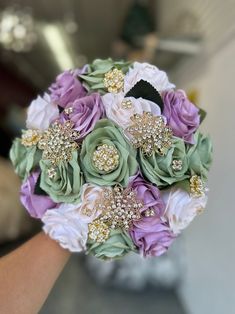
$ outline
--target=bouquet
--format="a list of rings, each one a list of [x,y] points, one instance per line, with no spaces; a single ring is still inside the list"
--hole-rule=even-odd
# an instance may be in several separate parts
[[[166,74],[155,66],[145,63],[116,62],[111,59],[102,60],[98,59],[80,69],[66,71],[58,76],[45,94],[32,101],[27,112],[26,129],[22,131],[22,136],[14,140],[10,153],[10,157],[16,172],[22,180],[20,198],[22,203],[31,216],[42,221],[44,232],[59,243],[62,247],[74,252],[84,251],[101,259],[110,259],[119,258],[132,251],[144,256],[159,256],[165,252],[175,239],[206,206],[207,198],[206,182],[212,159],[212,144],[210,138],[200,133],[199,127],[206,113],[190,102],[183,90],[176,90],[174,84],[170,83]]]

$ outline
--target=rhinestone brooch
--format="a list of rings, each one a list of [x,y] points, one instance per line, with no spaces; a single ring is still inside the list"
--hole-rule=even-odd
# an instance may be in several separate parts
[[[32,146],[37,145],[41,138],[41,134],[39,130],[27,129],[29,130],[24,130],[21,138],[21,142],[24,146],[28,147]]]
[[[104,144],[99,146],[98,146],[96,150],[94,151],[92,160],[95,167],[96,168],[100,171],[103,172],[110,172],[116,169],[119,164],[119,155],[118,151],[115,147],[111,145]]]
[[[107,88],[108,92],[113,93],[118,93],[122,91],[123,90],[124,82],[124,75],[122,71],[117,69],[118,68],[113,68],[113,69],[109,71],[106,73],[105,74],[103,83],[104,83],[105,88]]]
[[[204,195],[205,193],[205,188],[202,179],[197,175],[193,175],[190,179],[190,188],[191,196],[194,197],[200,197]]]
[[[51,168],[48,169],[48,176],[52,178],[56,175],[55,167],[61,162],[69,162],[72,158],[72,152],[78,148],[78,144],[75,142],[79,137],[79,133],[73,129],[73,124],[71,121],[67,121],[63,124],[57,121],[51,125],[49,129],[44,132],[41,139],[38,144],[39,149],[43,150],[42,159],[49,160],[51,163]]]
[[[178,160],[176,159],[172,161],[172,169],[176,171],[181,171],[182,169],[183,164],[182,160]]]
[[[150,156],[155,152],[160,155],[165,155],[172,144],[172,132],[171,128],[167,126],[162,116],[155,116],[149,112],[144,112],[142,115],[138,114],[132,115],[131,120],[132,124],[126,129],[127,135],[130,135],[131,140],[132,144],[135,148],[140,148],[145,155]]]
[[[126,231],[130,229],[133,223],[141,218],[141,209],[143,206],[143,202],[137,199],[136,192],[128,188],[124,189],[120,186],[116,186],[113,188],[104,188],[101,199],[96,203],[97,210],[102,212],[101,216],[96,220],[92,223],[98,222],[97,223],[101,224],[103,229],[104,225],[108,226],[109,230],[114,229],[118,229],[120,228]]]

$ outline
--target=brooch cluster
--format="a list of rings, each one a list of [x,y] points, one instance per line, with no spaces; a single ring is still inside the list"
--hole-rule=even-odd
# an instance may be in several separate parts
[[[56,121],[44,132],[38,144],[39,149],[43,150],[42,158],[50,161],[52,167],[48,169],[48,174],[50,178],[54,177],[55,173],[55,168],[61,161],[67,162],[72,159],[72,152],[78,148],[76,141],[79,137],[79,133],[73,129],[73,124],[71,121],[67,121],[63,124],[57,121]]]
[[[28,129],[29,130],[24,130],[21,138],[21,142],[25,147],[29,147],[32,146],[37,145],[41,138],[41,134],[38,130]]]
[[[191,195],[194,197],[200,197],[204,195],[205,194],[205,190],[203,182],[201,178],[197,175],[193,175],[190,179],[190,187]]]
[[[113,93],[118,93],[122,91],[123,90],[124,82],[124,75],[122,71],[117,69],[118,68],[114,68],[106,73],[105,72],[104,81],[103,80],[105,88],[107,88],[108,92]]]
[[[128,188],[124,189],[120,186],[116,186],[113,188],[104,188],[103,195],[97,203],[97,211],[100,211],[102,213],[100,217],[89,225],[89,237],[94,240],[94,232],[96,233],[96,242],[103,242],[108,238],[109,234],[106,230],[117,229],[128,230],[132,227],[133,221],[138,221],[141,217],[141,208],[143,208],[143,202],[137,199],[136,192]],[[103,241],[99,241],[101,236],[102,240]],[[105,233],[106,236],[104,236],[104,231]]]
[[[108,172],[112,171],[117,168],[117,167],[119,164],[119,154],[117,149],[112,145],[111,145],[104,144],[97,147],[93,154],[93,163],[96,168],[100,171],[103,172]]]
[[[136,148],[140,148],[145,155],[150,156],[155,152],[161,155],[165,155],[167,151],[172,145],[172,136],[173,134],[171,128],[167,126],[162,116],[155,116],[149,112],[145,112],[141,115],[137,114],[131,117],[132,124],[125,131],[130,134],[131,138],[132,145]]]

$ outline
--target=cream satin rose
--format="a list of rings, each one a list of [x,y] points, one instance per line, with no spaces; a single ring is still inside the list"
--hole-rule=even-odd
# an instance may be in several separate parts
[[[170,229],[177,235],[191,223],[193,219],[205,209],[207,201],[207,197],[206,195],[199,197],[192,197],[185,191],[179,188],[173,188],[162,192],[162,196],[164,201],[166,205],[164,216],[169,222]]]
[[[91,184],[84,184],[82,190],[81,199],[81,203],[77,205],[77,209],[80,215],[84,216],[85,219],[86,217],[86,221],[91,222],[97,218],[101,213],[102,212],[98,211],[96,205],[95,207],[97,200],[101,199],[103,191],[103,188],[99,186]]]
[[[44,224],[43,228],[46,233],[53,239],[59,242],[64,248],[68,249],[73,252],[78,252],[82,251],[86,248],[86,244],[88,237],[88,224],[97,218],[101,213],[95,206],[96,202],[101,196],[103,190],[101,187],[90,184],[84,184],[82,189],[81,200],[80,204],[67,204],[63,203],[58,207],[47,211],[42,218]]]
[[[159,92],[172,89],[176,86],[175,85],[169,82],[168,78],[165,72],[160,70],[155,66],[147,63],[144,63],[134,62],[133,67],[130,68],[124,79],[124,92],[127,93],[138,81],[143,80],[148,82]]]
[[[161,115],[161,111],[159,106],[153,102],[142,98],[138,98],[130,97],[125,98],[124,93],[120,93],[116,94],[112,93],[108,93],[102,96],[102,101],[105,108],[106,116],[121,128],[125,129],[129,126],[131,121],[130,118],[135,114],[143,114],[144,111],[151,112],[155,115]]]
[[[54,209],[47,210],[47,211],[42,218],[42,222],[44,223],[43,229],[45,233],[49,235],[51,238],[60,243],[62,247],[71,251],[72,252],[80,252],[86,249],[86,245],[88,237],[88,224],[86,220],[83,216],[79,214],[74,205],[64,203],[58,207]]]
[[[45,93],[43,97],[39,96],[33,101],[31,103],[29,107],[27,112],[27,116],[26,125],[28,129],[37,129],[42,131],[46,130],[53,121],[59,118],[59,110],[57,105],[52,102],[49,95]]]

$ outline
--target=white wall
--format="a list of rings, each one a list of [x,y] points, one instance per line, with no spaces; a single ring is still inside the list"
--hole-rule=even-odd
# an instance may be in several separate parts
[[[206,61],[203,57],[193,63],[184,64],[181,69],[172,73],[175,80],[180,88],[197,88],[200,93],[200,105],[209,113],[202,127],[203,132],[211,133],[214,145],[214,161],[210,176],[209,185],[210,189],[208,206],[204,214],[197,218],[185,232],[186,252],[187,267],[186,272],[186,279],[182,288],[181,295],[191,314],[230,314],[235,313],[235,36],[213,56],[209,57]]]

